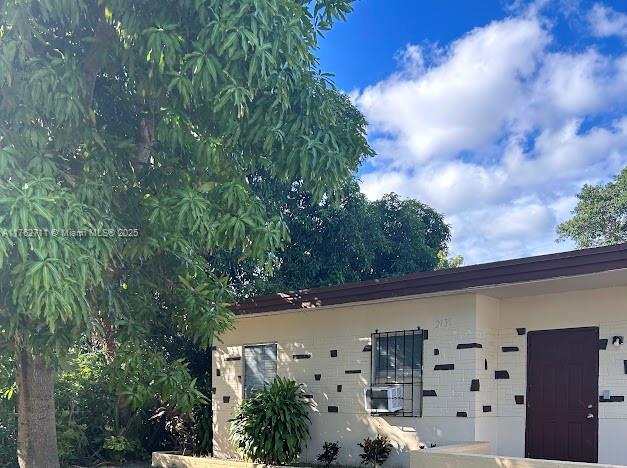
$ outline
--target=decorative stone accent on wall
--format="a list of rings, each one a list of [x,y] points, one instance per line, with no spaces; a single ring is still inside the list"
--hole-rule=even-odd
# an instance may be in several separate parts
[[[314,377],[316,381],[320,381],[321,379],[321,374],[315,374]]]
[[[437,397],[437,393],[436,390],[423,390],[423,397]]]
[[[337,413],[338,411],[338,407],[336,406],[328,406],[328,412],[333,413]]]
[[[362,352],[371,352],[372,350],[372,346],[370,345],[365,345],[362,350]]]
[[[434,351],[434,356],[438,356],[440,353],[439,349],[437,348],[435,348]]]
[[[483,412],[485,413],[490,412],[492,411],[492,407],[489,405],[484,405],[483,408]]]
[[[223,396],[223,403],[229,403],[230,401],[230,396]]]
[[[502,348],[502,352],[517,352],[519,351],[519,347],[517,346],[503,346]]]
[[[525,401],[525,399],[524,395],[515,395],[514,397],[516,405],[523,405]]]
[[[337,385],[337,392],[342,392],[342,390],[343,386],[341,385]]]
[[[216,376],[218,376],[218,378],[221,374],[220,369],[216,369]]]
[[[521,336],[526,334],[526,328],[516,328],[517,333],[520,337]]]
[[[480,391],[480,380],[478,379],[473,379],[471,382],[470,390],[471,392],[475,392]]]
[[[495,373],[495,379],[508,379],[510,378],[509,373],[507,370],[496,370]]]
[[[482,344],[478,343],[461,343],[463,344],[458,344],[457,347],[458,350],[465,349],[479,349],[483,348]]]
[[[608,339],[600,339],[599,342],[599,349],[601,350],[605,350],[607,349]]]
[[[434,371],[449,370],[454,370],[454,364],[438,364],[434,366]]]
[[[345,370],[345,374],[361,374],[361,370],[359,369],[355,369],[351,370]]]
[[[456,413],[456,417],[461,417],[466,418],[467,416],[467,412],[461,411]]]
[[[338,351],[336,350],[330,350],[330,357],[334,358],[338,356]]]
[[[312,358],[311,357],[311,354],[295,354],[291,357],[295,360],[308,359]]]
[[[231,357],[227,357],[226,359],[227,363],[229,361],[239,361],[241,360],[241,356],[229,356]]]
[[[603,403],[610,402],[624,402],[625,397],[623,396],[612,396],[608,399],[603,398],[602,394],[599,398],[599,402]]]

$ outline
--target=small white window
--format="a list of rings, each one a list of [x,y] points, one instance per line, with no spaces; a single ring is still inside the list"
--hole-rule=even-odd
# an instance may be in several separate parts
[[[248,398],[253,392],[260,390],[271,384],[276,377],[277,373],[277,343],[272,344],[265,344],[244,346],[244,398]]]

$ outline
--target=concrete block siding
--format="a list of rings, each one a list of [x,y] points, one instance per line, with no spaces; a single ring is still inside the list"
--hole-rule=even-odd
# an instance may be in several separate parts
[[[536,330],[597,326],[600,339],[608,339],[607,349],[599,349],[599,393],[606,389],[616,396],[627,396],[627,377],[623,363],[627,358],[627,345],[616,348],[610,343],[613,335],[627,336],[627,291],[623,288],[601,289],[516,298],[500,301],[499,346],[519,346],[520,352],[498,353],[498,366],[505,369],[514,369],[509,381],[503,381],[498,383],[499,433],[506,434],[497,441],[497,454],[524,457],[525,415],[526,405],[516,405],[512,395],[526,395],[527,335],[518,335],[517,328],[526,327],[526,333]],[[622,402],[599,403],[599,462],[610,464],[627,464],[627,447],[616,433],[627,433],[627,403]]]
[[[598,325],[601,338],[627,334],[627,287],[515,297],[497,297],[491,291],[377,301],[239,318],[237,328],[224,336],[214,351],[214,448],[216,457],[230,457],[236,455],[228,441],[228,420],[235,405],[242,399],[243,360],[232,360],[243,354],[242,345],[273,342],[278,344],[277,374],[303,382],[313,401],[311,440],[303,454],[303,461],[313,461],[325,441],[340,441],[340,463],[359,465],[357,442],[367,436],[388,435],[396,447],[388,466],[409,466],[408,451],[417,449],[420,442],[440,445],[480,440],[490,441],[497,455],[524,456],[526,384],[526,331]],[[424,341],[423,388],[436,396],[423,396],[423,412],[421,418],[375,417],[365,412],[363,392],[370,383],[370,352],[362,350],[370,343],[370,333],[414,329],[428,330],[428,339]],[[599,461],[605,463],[627,463],[627,446],[612,433],[627,433],[627,402],[599,403]],[[627,345],[616,350],[609,342],[607,349],[599,351],[599,390],[610,389],[613,395],[627,395],[627,382],[623,362],[627,357]],[[507,371],[508,379],[495,379],[495,371]],[[453,370],[435,370],[437,365],[454,364]],[[309,359],[294,359],[294,355],[306,355]],[[329,407],[336,407],[338,412],[329,412]],[[525,328],[525,334],[520,334],[518,328]]]

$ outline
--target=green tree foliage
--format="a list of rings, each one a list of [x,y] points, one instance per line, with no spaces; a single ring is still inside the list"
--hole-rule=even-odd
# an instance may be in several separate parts
[[[310,417],[309,416],[310,404],[306,398],[302,385],[292,380],[277,377],[269,387],[256,392],[240,404],[231,420],[230,438],[233,444],[246,458],[256,462],[275,465],[282,465],[296,461],[309,436]]]
[[[53,373],[47,370],[81,339],[103,346],[111,366],[119,370],[125,406],[137,407],[149,398],[185,408],[200,397],[184,362],[169,362],[162,349],[151,346],[152,326],[166,320],[200,347],[208,346],[213,336],[231,326],[229,281],[205,262],[214,252],[225,252],[266,266],[289,234],[280,212],[265,204],[252,188],[256,174],[298,186],[318,200],[326,199],[371,151],[366,142],[364,119],[318,68],[315,52],[319,35],[350,10],[350,0],[254,0],[6,0],[0,7],[0,326],[5,353],[18,352],[18,382],[27,387],[34,379],[47,382],[41,389],[40,402],[52,397]],[[49,423],[36,425],[28,392],[17,390],[22,427],[18,441],[21,467],[57,466],[52,413],[43,419]],[[44,404],[41,411],[49,413],[54,406]]]
[[[106,356],[103,352],[71,353],[65,356],[58,371],[58,376],[55,388],[55,402],[59,455],[63,466],[99,459],[119,460],[130,453],[109,452],[105,447],[106,438],[116,437],[119,433],[116,429],[116,394],[111,382]],[[15,363],[10,361],[5,363],[3,374],[7,379],[4,384],[3,397],[0,402],[0,466],[16,466],[16,442],[15,438],[17,434],[16,419],[14,414],[16,401],[13,394]],[[140,440],[139,436],[131,440],[136,444]],[[136,451],[131,457],[140,454]]]
[[[0,466],[10,466],[15,463],[17,446],[17,423],[15,401],[13,397],[15,393],[15,363],[12,355],[4,356],[0,360]]]
[[[297,186],[289,187],[274,183],[258,184],[257,189],[258,194],[280,210],[291,234],[284,250],[276,253],[275,266],[272,276],[253,263],[240,262],[232,256],[220,255],[211,262],[220,265],[238,282],[239,294],[244,295],[268,293],[344,283],[430,270],[440,267],[453,267],[461,263],[461,257],[447,262],[446,253],[451,231],[440,213],[415,200],[401,200],[396,194],[389,194],[376,201],[368,201],[353,179],[345,183],[337,199],[317,201]]]
[[[585,185],[577,196],[578,201],[572,213],[572,218],[558,226],[557,232],[560,240],[573,239],[579,248],[593,247],[618,243],[627,241],[627,167],[611,181],[604,185]]]
[[[448,252],[445,250],[443,250],[438,253],[438,264],[436,270],[455,268],[461,267],[465,258],[461,255],[457,255],[452,257],[448,257]]]

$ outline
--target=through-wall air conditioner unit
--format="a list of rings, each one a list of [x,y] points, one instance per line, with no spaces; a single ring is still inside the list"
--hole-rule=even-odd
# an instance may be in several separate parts
[[[365,400],[366,410],[372,413],[394,413],[403,409],[403,390],[401,385],[375,385],[365,389]]]

